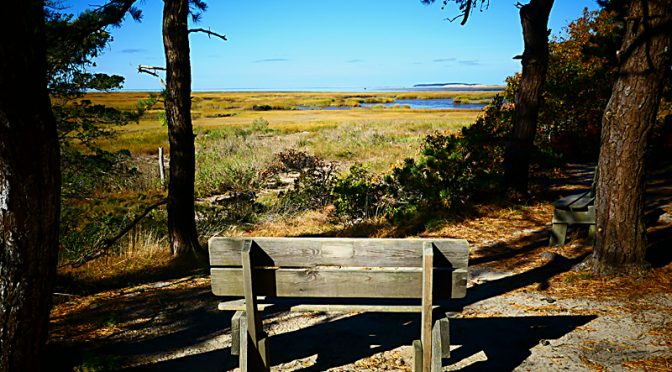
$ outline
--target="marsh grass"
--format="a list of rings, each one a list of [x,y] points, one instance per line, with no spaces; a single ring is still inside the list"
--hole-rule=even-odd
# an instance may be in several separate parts
[[[294,110],[298,106],[324,107],[331,106],[357,106],[364,102],[383,103],[405,98],[454,98],[458,92],[423,92],[412,93],[195,93],[193,98],[196,153],[196,167],[197,223],[203,239],[218,233],[233,235],[249,231],[268,235],[337,234],[344,228],[328,218],[333,207],[287,214],[278,197],[279,189],[269,189],[268,173],[278,153],[292,149],[299,149],[337,166],[336,171],[343,175],[352,164],[361,163],[373,174],[384,173],[404,158],[416,156],[422,140],[428,134],[436,131],[451,132],[471,124],[479,114],[479,110],[419,110],[400,107],[382,108],[360,108],[349,110]],[[101,140],[97,144],[107,151],[131,150],[131,162],[138,172],[134,178],[114,181],[91,198],[101,202],[92,210],[78,207],[70,211],[69,220],[80,218],[83,227],[91,218],[102,221],[101,230],[91,230],[90,236],[82,236],[81,244],[90,246],[120,230],[133,213],[119,209],[126,203],[118,196],[127,193],[132,200],[134,193],[163,194],[165,190],[158,179],[158,146],[165,148],[167,166],[169,153],[167,129],[159,120],[161,109],[154,108],[138,122],[118,128],[115,137]],[[147,224],[141,225],[117,244],[110,255],[95,260],[69,272],[79,278],[125,278],[154,268],[172,266],[165,229],[165,209],[161,209]],[[106,94],[87,94],[86,99],[120,108],[134,108],[148,93],[110,93]],[[487,95],[471,93],[458,93],[470,99],[484,99]],[[229,201],[223,204],[213,204],[208,197],[226,197]],[[281,108],[261,112],[250,109],[255,105]],[[366,234],[392,234],[376,232],[373,223]],[[124,215],[122,219],[111,217],[120,211]],[[292,181],[285,180],[285,190]]]

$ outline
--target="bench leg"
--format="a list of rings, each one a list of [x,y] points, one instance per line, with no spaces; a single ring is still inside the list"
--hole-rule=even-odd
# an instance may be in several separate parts
[[[432,344],[427,346],[432,349],[431,358],[431,371],[442,371],[442,358],[450,358],[450,347],[449,326],[449,322],[448,318],[442,318],[435,322],[432,328]],[[413,372],[419,372],[423,370],[423,346],[421,340],[415,340],[413,343],[413,354],[414,358],[413,365]]]
[[[240,351],[241,345],[240,341],[241,327],[241,319],[245,318],[245,313],[242,311],[236,311],[233,316],[231,320],[231,330],[232,338],[231,351],[231,355],[240,355]],[[247,332],[247,330],[244,331]]]
[[[412,345],[413,347],[413,367],[412,371],[415,372],[421,372],[422,370],[423,365],[423,361],[422,342],[419,340],[414,340]]]
[[[268,353],[267,337],[259,338],[256,348],[248,332],[247,319],[243,314],[239,321],[239,364],[241,372],[245,372],[270,371],[270,367]]]
[[[566,235],[567,229],[567,224],[559,223],[553,223],[552,228],[550,240],[550,244],[551,246],[559,244],[561,245],[565,244]]]
[[[588,236],[589,240],[594,243],[595,241],[596,226],[595,224],[591,224],[589,225]]]

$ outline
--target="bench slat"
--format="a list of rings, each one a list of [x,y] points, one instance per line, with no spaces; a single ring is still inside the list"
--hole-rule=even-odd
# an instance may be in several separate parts
[[[289,311],[296,312],[320,312],[343,313],[366,312],[397,313],[420,313],[422,309],[421,305],[394,305],[390,304],[384,305],[348,304],[296,304],[283,307],[282,304],[272,303],[258,303],[258,307],[259,311],[264,311],[271,308],[280,307]],[[242,312],[246,310],[244,299],[237,301],[222,302],[218,304],[218,310],[223,311],[238,311]],[[434,304],[433,309],[437,309],[442,306]]]
[[[554,202],[554,207],[558,209],[568,210],[569,209],[576,209],[580,210],[585,209],[589,206],[594,205],[595,196],[591,195],[589,191],[583,193],[577,194],[569,195]]]
[[[337,266],[364,267],[422,267],[422,247],[424,242],[432,242],[436,248],[435,266],[440,267],[467,268],[468,262],[468,242],[462,239],[416,239],[330,238],[254,238],[254,242],[264,251],[264,257],[256,257],[254,262],[264,266],[294,267]],[[209,241],[210,266],[241,266],[241,250],[245,237],[235,238],[213,237]]]
[[[422,269],[402,270],[319,269],[310,270],[302,269],[284,269],[270,268],[254,270],[255,280],[255,294],[263,296],[282,297],[331,298],[420,298],[422,293]],[[467,269],[434,269],[434,296],[441,299],[456,298],[464,298],[466,291]],[[242,268],[211,268],[211,291],[218,296],[243,296]]]

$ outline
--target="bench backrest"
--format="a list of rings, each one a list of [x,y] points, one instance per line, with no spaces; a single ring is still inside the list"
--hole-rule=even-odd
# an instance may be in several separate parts
[[[254,291],[256,295],[279,297],[377,298],[422,298],[423,248],[428,242],[433,246],[432,273],[434,299],[461,298],[466,294],[468,255],[468,243],[461,239],[388,239],[326,238],[233,238],[213,237],[209,241],[212,289],[214,294],[220,296],[243,296],[243,249],[246,239],[253,247],[250,258],[254,279]]]

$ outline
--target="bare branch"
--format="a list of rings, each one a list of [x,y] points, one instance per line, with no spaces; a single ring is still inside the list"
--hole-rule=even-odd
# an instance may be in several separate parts
[[[209,37],[214,36],[219,38],[223,40],[224,41],[228,41],[228,40],[225,35],[214,32],[208,29],[198,28],[194,29],[189,29],[188,32],[190,33],[195,32],[199,32],[206,33]]]
[[[464,14],[460,14],[452,18],[447,18],[443,19],[446,20],[452,23],[453,22],[459,18],[462,17],[464,17]]]
[[[157,72],[158,71],[166,71],[166,67],[157,66],[139,65],[138,68],[138,73],[145,73],[153,76],[159,78],[160,82],[165,89],[166,86],[165,81],[161,78]]]
[[[138,65],[138,73],[144,73],[157,77],[159,77],[157,71],[166,71],[165,67],[158,66]]]

